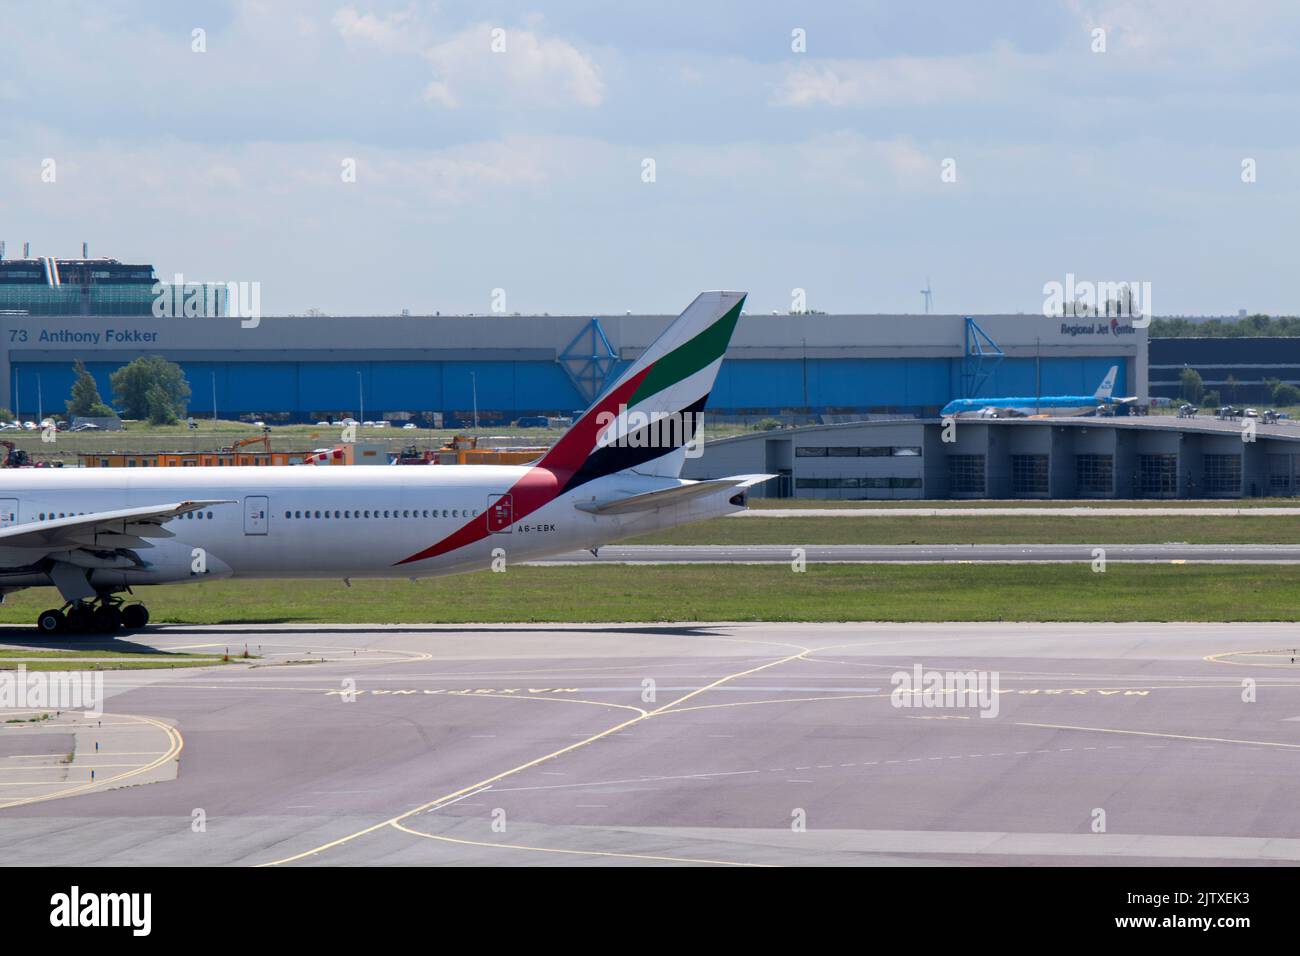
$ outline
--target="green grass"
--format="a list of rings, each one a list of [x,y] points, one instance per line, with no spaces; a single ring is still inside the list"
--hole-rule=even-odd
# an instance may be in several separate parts
[[[1130,621],[1293,621],[1300,615],[1300,570],[1286,566],[1114,565],[1105,573],[1092,573],[1087,563],[1064,565],[812,565],[802,574],[783,566],[679,566],[519,567],[500,574],[485,572],[419,582],[356,581],[350,590],[333,581],[217,582],[181,588],[151,588],[145,594],[155,620],[192,623],[451,623],[669,621]],[[0,610],[0,620],[27,624],[55,597],[42,589],[13,594]]]
[[[1300,544],[1300,520],[1281,516],[1210,516],[1107,517],[1103,516],[1055,518],[1003,516],[981,517],[852,517],[720,518],[628,539],[624,544],[704,545],[821,544],[1113,544],[1187,543],[1192,544]]]
[[[54,443],[43,443],[40,432],[5,432],[0,434],[37,460],[61,461],[66,465],[76,464],[80,453],[104,454],[113,453],[145,454],[162,452],[209,453],[231,445],[236,439],[259,436],[262,431],[246,423],[205,421],[195,430],[172,426],[150,426],[132,421],[127,430],[118,432],[59,432]],[[456,433],[448,429],[426,429],[406,430],[390,427],[385,429],[358,428],[356,436],[358,442],[385,444],[391,452],[413,443],[423,448],[439,448]],[[272,427],[271,446],[274,451],[304,451],[337,445],[341,438],[341,428],[295,425]],[[555,437],[538,430],[530,437],[525,430],[514,429],[509,444],[549,444]],[[261,443],[244,446],[240,451],[248,453],[263,451]],[[481,429],[479,434],[496,436],[509,434],[493,429]]]
[[[36,643],[29,647],[0,650],[0,671],[17,669],[20,665],[29,671],[80,670],[129,670],[210,666],[223,663],[219,656],[161,652],[122,652],[105,649],[76,650],[60,647],[56,650],[46,650]],[[10,635],[0,632],[0,640],[13,639]],[[87,640],[103,641],[101,636],[87,636]],[[55,642],[68,639],[62,637],[48,640]],[[39,660],[23,659],[34,657],[43,658]]]
[[[220,666],[223,662],[219,660],[189,661],[119,662],[110,662],[78,663],[74,661],[58,659],[47,661],[27,661],[24,668],[29,672],[46,671],[106,671],[176,669],[213,666]],[[17,663],[0,663],[0,671],[18,669]]]
[[[155,427],[145,422],[127,421],[125,431],[58,432],[53,443],[43,442],[39,431],[0,433],[0,437],[13,442],[37,460],[60,461],[67,465],[76,463],[78,454],[185,452],[214,452],[240,438],[260,436],[262,430],[246,422],[198,418],[198,429],[189,429],[185,424]],[[439,448],[457,434],[474,434],[472,429],[433,428],[402,429],[399,423],[383,429],[358,427],[356,435],[358,442],[385,444],[391,452],[416,442],[421,448]],[[321,427],[314,424],[277,425],[271,422],[271,446],[274,451],[305,451],[339,444],[342,426]],[[566,429],[562,428],[520,428],[508,425],[483,425],[476,431],[485,445],[551,446]],[[720,438],[749,431],[742,425],[709,426],[710,438]],[[261,445],[244,446],[244,452],[261,451]],[[36,415],[24,411],[24,420],[34,420]]]

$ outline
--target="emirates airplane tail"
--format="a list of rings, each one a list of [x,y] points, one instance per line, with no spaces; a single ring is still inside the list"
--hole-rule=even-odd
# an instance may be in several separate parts
[[[466,572],[600,546],[624,537],[744,510],[747,490],[771,475],[745,475],[695,482],[680,478],[684,460],[701,449],[703,410],[744,304],[744,292],[703,292],[535,464],[521,466],[323,467],[318,466],[116,469],[9,470],[0,472],[0,596],[24,588],[54,585],[64,603],[39,615],[40,631],[137,629],[148,624],[148,609],[118,596],[140,586],[199,582],[214,578],[310,578],[423,577]]]

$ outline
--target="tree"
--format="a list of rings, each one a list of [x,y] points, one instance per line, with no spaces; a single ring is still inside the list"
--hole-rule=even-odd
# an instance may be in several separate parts
[[[1182,318],[1163,318],[1153,320],[1149,329],[1150,338],[1187,337],[1235,337],[1278,336],[1291,337],[1300,336],[1300,318],[1292,316],[1271,317],[1258,314],[1243,318],[1227,320],[1215,319],[1197,322]]]
[[[83,361],[78,358],[74,364],[76,379],[72,387],[70,399],[65,402],[68,418],[77,416],[90,417],[115,417],[114,411],[103,402],[93,377],[86,369]]]
[[[191,390],[179,366],[157,355],[138,358],[113,372],[110,379],[115,398],[128,418],[153,420],[157,415],[169,422],[185,415]]]
[[[1233,375],[1229,374],[1224,381],[1224,391],[1229,402],[1235,402],[1236,396],[1237,381]]]
[[[146,398],[148,409],[148,421],[154,425],[166,425],[175,424],[178,420],[178,411],[168,390],[159,383],[155,383],[147,389]]]
[[[1184,401],[1194,404],[1199,404],[1204,394],[1204,387],[1202,377],[1194,368],[1184,368],[1180,375],[1180,383],[1181,395]]]
[[[1272,400],[1275,405],[1292,407],[1300,405],[1300,388],[1294,385],[1286,383],[1280,383],[1273,389]]]
[[[1222,402],[1219,390],[1211,390],[1206,392],[1201,402],[1201,407],[1212,408],[1217,408],[1221,406]]]

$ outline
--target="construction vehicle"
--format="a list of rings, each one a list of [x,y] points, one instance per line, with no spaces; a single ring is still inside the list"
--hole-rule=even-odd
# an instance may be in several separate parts
[[[433,464],[438,462],[437,452],[429,449],[422,450],[413,444],[405,447],[394,457],[392,463],[399,465],[424,465]]]
[[[264,426],[261,435],[241,439],[228,446],[221,448],[219,454],[226,455],[230,454],[245,446],[259,442],[263,443],[265,452],[269,455],[271,451],[270,434],[270,428]]]
[[[527,464],[539,458],[547,452],[549,446],[478,447],[479,436],[456,435],[445,445],[436,452],[436,462],[442,464],[485,464],[502,465]]]
[[[21,449],[16,448],[13,442],[6,440],[0,440],[0,446],[3,446],[7,450],[2,467],[9,468],[13,468],[30,467],[32,463],[26,451]]]

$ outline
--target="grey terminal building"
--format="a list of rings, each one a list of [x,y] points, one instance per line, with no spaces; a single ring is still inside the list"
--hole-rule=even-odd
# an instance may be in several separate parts
[[[956,420],[952,428],[935,419],[868,421],[775,430],[706,442],[702,457],[687,460],[684,476],[697,479],[763,472],[779,476],[754,490],[755,496],[851,500],[961,499],[1123,499],[1232,498],[1296,494],[1300,425],[1285,423],[1273,425],[1164,416],[1124,418],[1093,417]]]

